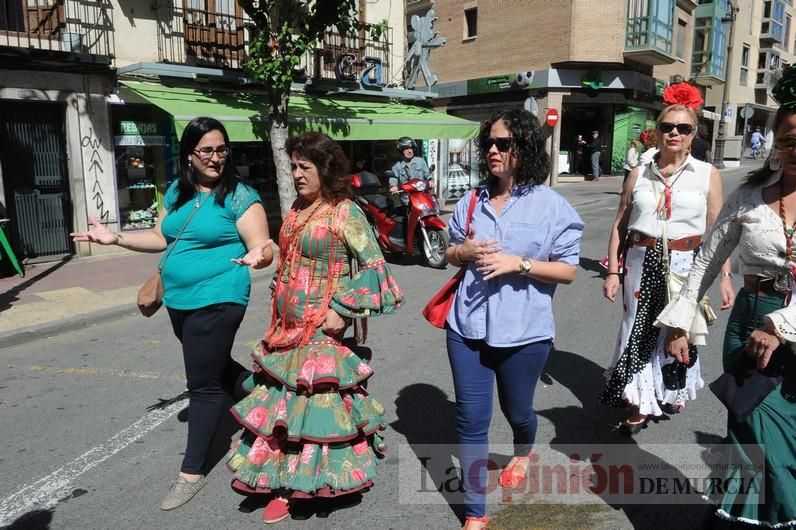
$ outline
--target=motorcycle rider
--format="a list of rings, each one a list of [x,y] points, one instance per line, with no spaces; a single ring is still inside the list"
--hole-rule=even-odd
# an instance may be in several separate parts
[[[430,169],[426,162],[423,158],[416,156],[417,150],[417,145],[413,139],[405,136],[398,139],[396,145],[396,149],[401,153],[402,159],[397,162],[393,165],[392,170],[394,176],[389,179],[390,192],[394,193],[398,193],[398,185],[415,178],[424,180],[431,187],[430,176]]]
[[[392,175],[389,179],[389,191],[393,194],[398,194],[400,185],[412,179],[420,179],[426,182],[431,191],[432,185],[430,178],[430,170],[426,162],[423,158],[416,156],[418,146],[412,138],[404,136],[398,139],[396,143],[396,149],[401,153],[402,159],[395,163],[392,168]],[[406,240],[406,224],[408,217],[409,198],[404,194],[398,199],[393,201],[393,211],[399,215],[398,224],[394,233],[396,237]]]

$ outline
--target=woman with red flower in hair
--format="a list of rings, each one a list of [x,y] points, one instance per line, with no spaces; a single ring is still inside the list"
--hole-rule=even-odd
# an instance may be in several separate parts
[[[695,345],[691,347],[691,354],[683,363],[667,354],[667,337],[653,323],[667,302],[670,275],[688,275],[703,235],[711,227],[722,205],[722,188],[718,171],[711,165],[693,158],[689,151],[697,126],[695,110],[702,102],[699,90],[686,83],[669,86],[664,92],[664,102],[668,105],[659,115],[656,125],[658,153],[631,171],[624,184],[616,217],[611,230],[608,257],[608,270],[603,287],[604,296],[612,302],[616,301],[620,283],[624,280],[623,299],[624,315],[619,331],[614,359],[606,373],[606,384],[599,396],[602,403],[614,407],[632,407],[633,413],[619,428],[627,434],[636,434],[647,425],[649,418],[676,413],[704,386]],[[728,262],[721,287],[723,309],[730,307],[734,298]],[[620,252],[624,252],[624,267],[620,270]]]

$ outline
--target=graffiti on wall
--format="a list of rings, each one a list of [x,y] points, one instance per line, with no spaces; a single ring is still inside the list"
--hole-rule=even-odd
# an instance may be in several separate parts
[[[94,216],[101,221],[107,223],[110,219],[110,211],[106,206],[106,201],[101,180],[104,180],[104,172],[103,161],[101,151],[101,141],[95,134],[93,128],[89,128],[88,133],[81,138],[81,145],[85,154],[87,150],[91,153],[86,159],[88,163],[87,173],[89,178],[86,184],[91,187],[88,189],[89,203],[89,214],[92,215],[91,209],[94,208]]]

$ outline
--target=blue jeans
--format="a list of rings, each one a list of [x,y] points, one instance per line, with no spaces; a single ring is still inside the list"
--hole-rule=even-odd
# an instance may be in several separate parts
[[[464,500],[467,516],[484,517],[487,480],[487,462],[489,457],[488,434],[492,413],[493,382],[496,378],[500,406],[513,431],[514,456],[524,456],[530,452],[534,444],[537,427],[537,418],[532,404],[535,388],[553,343],[549,340],[513,347],[503,348],[491,347],[482,340],[467,339],[448,328],[447,333],[447,348],[453,376],[456,399],[458,440],[464,492]]]

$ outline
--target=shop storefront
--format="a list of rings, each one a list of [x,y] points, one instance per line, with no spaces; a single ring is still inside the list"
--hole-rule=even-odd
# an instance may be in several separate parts
[[[268,101],[265,94],[252,91],[238,92],[219,88],[211,90],[185,84],[173,86],[135,81],[122,81],[121,95],[123,100],[138,102],[122,106],[130,108],[128,115],[143,107],[159,119],[138,119],[144,130],[158,134],[143,135],[136,125],[122,125],[121,121],[137,121],[133,118],[119,119],[118,131],[127,126],[135,140],[123,139],[123,143],[148,145],[117,145],[117,177],[120,195],[125,193],[126,212],[130,228],[135,228],[134,221],[150,222],[152,210],[166,186],[175,176],[173,162],[176,158],[177,139],[192,118],[204,115],[216,117],[223,123],[230,137],[232,156],[239,174],[259,191],[273,224],[278,224],[280,212],[271,147],[267,140],[267,115]],[[400,136],[409,136],[419,140],[475,137],[478,129],[477,123],[416,106],[365,99],[323,98],[296,93],[290,98],[289,127],[292,135],[309,130],[322,132],[339,141],[354,166],[379,174],[390,168],[399,157],[394,144]],[[421,149],[427,155],[437,145],[426,141]],[[149,166],[157,163],[164,169],[159,173]]]

